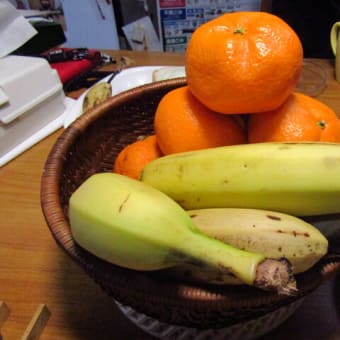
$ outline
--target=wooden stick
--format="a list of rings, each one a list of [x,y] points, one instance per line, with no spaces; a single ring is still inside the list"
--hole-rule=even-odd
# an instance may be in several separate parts
[[[51,314],[49,310],[46,305],[42,304],[40,304],[33,316],[22,337],[21,336],[21,340],[35,340],[39,339],[40,335],[42,332]]]
[[[4,324],[10,313],[10,311],[8,307],[4,302],[0,301],[0,331],[3,324]],[[1,335],[0,338],[1,340]]]

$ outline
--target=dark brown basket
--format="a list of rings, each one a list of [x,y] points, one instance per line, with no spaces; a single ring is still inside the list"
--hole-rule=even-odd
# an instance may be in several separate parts
[[[46,162],[41,185],[41,202],[44,215],[51,232],[56,241],[85,271],[96,282],[113,298],[123,304],[130,306],[137,311],[169,324],[206,329],[226,327],[239,322],[256,318],[300,299],[318,287],[327,276],[340,267],[338,255],[328,255],[314,268],[297,277],[299,291],[297,295],[292,297],[283,296],[246,286],[227,286],[199,285],[177,281],[165,277],[158,272],[139,272],[118,267],[97,258],[79,247],[73,240],[68,220],[68,204],[70,196],[85,179],[94,173],[111,171],[117,153],[127,144],[136,140],[138,136],[147,135],[153,133],[153,118],[156,107],[162,96],[170,90],[186,84],[183,77],[142,86],[120,94],[111,98],[104,103],[79,118],[60,136],[50,153]]]

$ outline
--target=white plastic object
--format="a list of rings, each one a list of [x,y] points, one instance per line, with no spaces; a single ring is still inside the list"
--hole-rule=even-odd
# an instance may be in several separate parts
[[[65,113],[65,97],[60,79],[56,71],[52,69],[46,60],[42,58],[10,55],[0,59],[0,102],[3,102],[0,106],[0,159],[5,155],[50,123]]]

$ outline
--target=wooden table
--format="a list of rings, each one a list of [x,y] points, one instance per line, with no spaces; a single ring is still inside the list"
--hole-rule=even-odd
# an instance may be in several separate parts
[[[114,301],[110,298],[57,246],[48,229],[42,214],[40,204],[40,181],[45,160],[52,146],[63,130],[60,129],[0,169],[0,301],[5,302],[11,312],[1,330],[1,334],[4,340],[14,340],[20,338],[35,311],[40,304],[46,304],[51,313],[49,320],[41,335],[40,339],[83,339],[152,339],[152,337],[140,330],[122,315]],[[264,339],[297,339],[301,340],[340,339],[340,276],[338,275],[323,285],[312,294],[292,317]],[[112,51],[108,53],[119,59],[121,55],[134,59],[135,65],[183,65],[183,55],[124,51]],[[314,60],[326,70],[328,79],[328,86],[318,97],[340,114],[340,85],[334,80],[332,62],[325,60]],[[103,68],[109,71],[113,65]],[[78,95],[74,92],[73,97]]]

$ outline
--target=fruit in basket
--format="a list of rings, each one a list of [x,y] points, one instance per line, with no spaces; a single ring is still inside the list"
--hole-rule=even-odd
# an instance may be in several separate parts
[[[145,183],[154,187],[168,195],[186,209],[192,209],[226,207],[254,208],[278,211],[298,216],[314,215],[336,213],[340,212],[340,144],[334,143],[269,143],[269,142],[228,146],[175,154],[162,157],[149,163],[143,170],[141,180]]]
[[[324,235],[315,227],[311,224],[301,219],[291,215],[271,211],[256,209],[228,208],[213,208],[207,209],[188,210],[188,213],[198,228],[203,232],[209,236],[231,245],[237,248],[255,252],[259,252],[270,258],[277,258],[286,257],[292,264],[294,273],[300,273],[309,269],[315,264],[327,253],[328,247],[328,242]]]
[[[222,115],[209,109],[201,103],[192,95],[187,86],[183,86],[169,92],[162,98],[157,107],[154,120],[154,127],[158,143],[163,153],[168,154],[226,145],[246,143],[246,129],[232,116]]]
[[[318,100],[309,96],[299,93],[292,93],[285,102],[285,103],[275,110],[265,113],[249,115],[248,126],[248,139],[249,143],[287,141],[313,141],[336,142],[340,142],[340,121],[336,113],[330,107]]]
[[[188,85],[193,94],[205,105],[212,110],[222,113],[229,114],[262,112],[275,109],[285,101],[296,85],[302,68],[303,56],[302,45],[297,35],[289,25],[275,15],[264,12],[236,12],[225,14],[200,26],[194,31],[188,44],[185,56],[185,66]]]
[[[328,241],[325,237],[317,228],[303,220],[294,216],[271,211],[256,209],[228,208],[212,208],[210,209],[203,209],[189,210],[188,213],[198,228],[204,233],[209,236],[243,250],[263,253],[266,257],[278,259],[284,257],[288,259],[292,265],[293,272],[296,274],[304,272],[311,268],[315,264],[328,252]],[[218,277],[208,268],[197,267],[194,263],[189,264],[185,263],[163,271],[166,275],[187,281],[199,282],[213,284],[221,284]],[[229,285],[237,285],[241,284],[240,280],[234,277],[229,277]]]
[[[112,88],[110,83],[108,82],[100,82],[91,87],[84,97],[82,110],[85,112],[97,106],[102,103],[112,95]]]
[[[252,285],[265,289],[275,290],[283,294],[291,294],[295,289],[295,281],[292,275],[290,263],[284,259],[279,260],[267,259],[263,254],[243,251],[207,236],[200,231],[186,212],[177,203],[161,192],[139,181],[115,173],[101,173],[90,176],[72,195],[69,204],[69,215],[71,230],[75,241],[81,246],[98,257],[117,265],[137,270],[156,270],[187,262],[210,268],[220,277],[233,275],[246,284]]]
[[[129,144],[122,149],[117,156],[114,163],[113,170],[114,172],[133,178],[138,179],[142,170],[147,163],[162,156],[162,153],[158,146],[157,139],[155,135],[149,135],[151,136],[144,137],[134,142]]]

